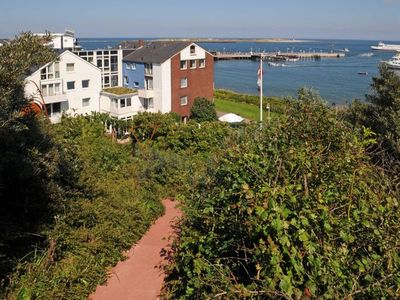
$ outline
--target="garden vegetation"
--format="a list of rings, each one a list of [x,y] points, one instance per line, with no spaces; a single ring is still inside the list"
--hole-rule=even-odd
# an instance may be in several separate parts
[[[129,121],[116,120],[101,114],[71,118],[65,115],[60,124],[50,125],[45,116],[37,116],[27,109],[28,102],[23,93],[25,75],[35,67],[56,59],[55,54],[43,45],[44,40],[26,33],[0,49],[0,227],[0,297],[10,299],[84,299],[107,279],[107,274],[163,211],[160,201],[164,196],[180,199],[184,215],[178,226],[178,238],[174,245],[163,297],[173,299],[395,299],[400,297],[400,278],[399,191],[396,179],[398,136],[396,130],[400,125],[397,117],[399,96],[398,80],[385,68],[373,82],[375,93],[367,98],[372,104],[356,104],[343,114],[327,106],[319,96],[307,89],[302,89],[297,99],[276,102],[272,107],[279,116],[265,123],[262,129],[255,123],[234,128],[215,121],[215,108],[199,101],[192,112],[199,120],[182,124],[175,114],[139,114]],[[216,91],[218,98],[257,105],[256,97]],[[105,129],[115,128],[116,134],[109,135]]]

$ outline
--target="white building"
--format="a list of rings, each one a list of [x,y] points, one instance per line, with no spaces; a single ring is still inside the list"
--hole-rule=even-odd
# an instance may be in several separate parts
[[[153,110],[142,103],[139,97],[137,90],[124,88],[116,88],[114,92],[113,89],[106,89],[101,92],[100,103],[100,112],[110,114],[110,116],[123,120],[127,120],[132,119],[134,115],[138,114],[140,112],[153,112]],[[121,90],[122,92],[117,91]]]
[[[75,33],[73,31],[69,30],[65,30],[65,33],[50,33],[52,38],[52,41],[47,44],[49,46],[55,49],[60,50],[66,49],[71,50],[76,49],[81,47],[77,45],[77,41],[75,37]],[[40,36],[45,36],[48,34],[46,33],[35,33],[35,35]]]
[[[53,123],[59,122],[62,114],[63,113],[72,114],[87,114],[100,111],[100,93],[102,89],[101,82],[101,70],[94,65],[90,63],[69,51],[64,51],[58,58],[57,62],[52,62],[40,68],[26,78],[26,82],[25,93],[27,98],[31,99],[37,103],[41,103],[42,97],[46,105],[48,115]]]
[[[123,49],[99,49],[97,50],[84,50],[74,51],[74,53],[89,62],[95,65],[101,69],[102,79],[102,87],[105,88],[113,87],[122,86],[122,67]]]

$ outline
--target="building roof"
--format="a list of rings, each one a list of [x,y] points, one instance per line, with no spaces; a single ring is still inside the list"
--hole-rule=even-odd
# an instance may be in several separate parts
[[[127,55],[123,60],[129,62],[157,63],[162,63],[164,62],[173,56],[187,47],[192,44],[192,42],[186,41],[180,41],[178,42],[153,42],[149,43],[133,52]]]

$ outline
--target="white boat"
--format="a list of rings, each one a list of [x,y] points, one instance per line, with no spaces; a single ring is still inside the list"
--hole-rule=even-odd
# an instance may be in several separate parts
[[[386,44],[382,42],[381,42],[377,45],[379,46],[371,46],[371,49],[375,50],[386,51],[395,51],[400,52],[400,45],[396,45]]]
[[[273,67],[286,67],[286,65],[282,63],[280,63],[268,62],[268,66]]]
[[[400,54],[399,54],[395,56],[390,60],[385,62],[386,65],[391,69],[400,69]]]

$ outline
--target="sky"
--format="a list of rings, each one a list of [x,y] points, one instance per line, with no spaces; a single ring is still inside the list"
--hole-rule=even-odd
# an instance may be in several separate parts
[[[278,37],[289,38],[353,39],[386,40],[400,41],[400,0],[255,0],[251,1],[227,0],[140,0],[70,0],[66,1],[48,0],[0,0],[0,38],[12,37],[22,31],[43,32],[47,30],[53,32],[63,32],[65,28],[74,29],[78,38],[89,37],[220,37],[265,38]]]

